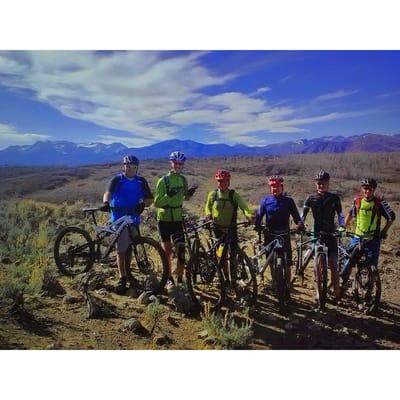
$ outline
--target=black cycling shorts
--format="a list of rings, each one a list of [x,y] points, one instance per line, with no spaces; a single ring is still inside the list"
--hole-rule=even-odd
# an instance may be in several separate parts
[[[181,243],[185,242],[184,238],[183,225],[182,221],[158,221],[158,229],[162,242],[171,242],[174,244]]]

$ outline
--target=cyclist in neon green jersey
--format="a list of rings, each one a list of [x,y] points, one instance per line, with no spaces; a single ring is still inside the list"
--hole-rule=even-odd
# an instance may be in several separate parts
[[[156,187],[156,192],[154,200],[154,204],[157,209],[158,230],[162,241],[162,246],[166,253],[170,269],[170,276],[167,283],[167,287],[173,286],[175,282],[172,276],[172,243],[177,246],[177,266],[176,271],[178,284],[182,282],[185,259],[185,246],[184,242],[182,205],[184,200],[189,200],[195,192],[198,186],[188,188],[187,180],[182,173],[186,157],[181,151],[176,151],[171,153],[169,158],[171,166],[170,172],[158,180]]]
[[[236,191],[232,189],[229,189],[231,176],[229,171],[225,170],[218,170],[215,175],[218,185],[217,189],[209,192],[205,206],[205,215],[213,219],[214,223],[214,235],[219,239],[223,237],[227,234],[230,227],[232,228],[230,245],[232,250],[234,250],[238,242],[236,225],[237,219],[237,211],[239,207],[242,210],[246,218],[251,222],[254,218],[254,214],[248,205]],[[224,262],[224,270],[227,275],[227,264],[225,259]]]

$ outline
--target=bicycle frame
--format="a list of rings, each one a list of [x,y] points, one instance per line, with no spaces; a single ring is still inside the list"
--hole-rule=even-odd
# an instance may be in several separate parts
[[[107,258],[111,252],[115,244],[121,235],[122,231],[127,227],[130,233],[129,227],[134,226],[137,230],[137,231],[140,236],[139,226],[134,225],[132,217],[128,215],[123,216],[107,226],[98,226],[95,216],[95,210],[89,210],[84,212],[91,214],[93,221],[93,228],[95,232],[96,236],[96,240],[93,242],[97,245],[96,252],[95,251],[97,260],[103,260]],[[102,255],[100,249],[100,245],[103,239],[109,236],[114,236],[111,242]]]

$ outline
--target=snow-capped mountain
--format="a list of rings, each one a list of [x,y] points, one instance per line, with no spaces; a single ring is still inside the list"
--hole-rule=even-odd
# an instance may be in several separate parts
[[[140,159],[166,158],[170,152],[177,150],[184,151],[189,157],[208,157],[242,155],[281,155],[285,154],[363,152],[389,152],[400,151],[400,134],[394,135],[388,135],[368,133],[349,137],[337,136],[330,136],[312,139],[304,139],[258,147],[239,145],[230,146],[225,144],[204,144],[189,140],[170,140],[139,148],[130,148],[120,143],[105,144],[101,143],[74,143],[66,141],[39,141],[32,145],[12,146],[0,151],[0,165],[68,165],[73,166],[89,164],[120,162],[123,156],[129,154],[134,154]]]

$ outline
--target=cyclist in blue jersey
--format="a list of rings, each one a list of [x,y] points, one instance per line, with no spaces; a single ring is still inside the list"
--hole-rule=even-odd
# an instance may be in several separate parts
[[[152,203],[153,196],[146,179],[137,175],[139,160],[134,156],[125,156],[123,159],[123,172],[115,176],[110,182],[106,191],[103,196],[103,202],[102,211],[111,211],[111,220],[113,222],[125,215],[130,215],[133,220],[135,228],[140,224],[140,215],[146,207]],[[130,275],[130,266],[132,254],[130,244],[130,238],[128,230],[126,228],[122,233],[116,244],[117,250],[117,263],[119,274],[119,280],[114,292],[118,294],[125,294],[127,287],[127,275],[133,283],[134,278]],[[137,233],[136,229],[132,229],[133,236]]]
[[[300,232],[304,229],[304,225],[294,201],[291,197],[286,196],[283,192],[283,177],[276,175],[274,175],[268,178],[268,184],[271,194],[263,198],[256,216],[256,230],[260,230],[264,216],[266,221],[266,229],[264,232],[264,237],[265,245],[275,239],[271,234],[284,234],[284,249],[286,254],[288,283],[290,283],[291,279],[292,253],[289,230],[290,230],[290,216],[298,227],[298,231]]]

